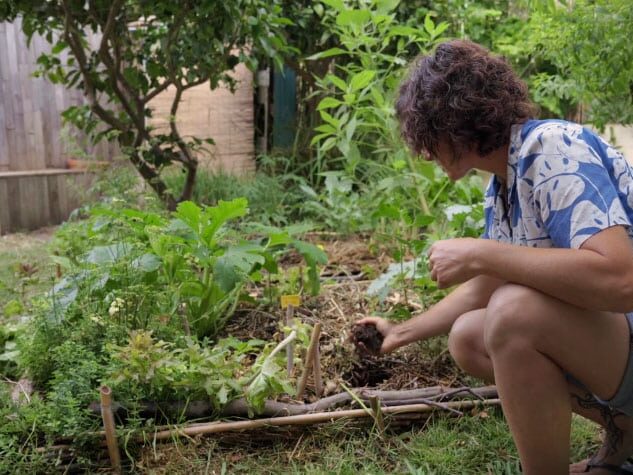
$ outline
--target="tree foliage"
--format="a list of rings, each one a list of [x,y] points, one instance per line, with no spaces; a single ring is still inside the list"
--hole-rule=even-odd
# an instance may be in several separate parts
[[[555,105],[557,101],[568,99],[587,107],[587,120],[602,128],[608,122],[633,123],[633,50],[630,45],[630,39],[633,33],[633,10],[629,0],[577,0],[549,4],[542,2],[533,9],[530,24],[529,39],[532,50],[554,64],[558,70],[554,73],[542,73],[536,78],[535,91],[542,101]]]
[[[176,202],[190,198],[194,186],[198,161],[195,153],[213,142],[211,138],[184,137],[175,125],[178,107],[183,94],[189,88],[208,82],[213,90],[221,83],[235,84],[229,72],[242,60],[253,66],[253,50],[274,58],[288,47],[279,32],[288,21],[282,17],[279,2],[259,0],[202,1],[138,0],[14,0],[0,6],[0,21],[12,21],[18,16],[22,17],[23,31],[30,40],[36,33],[43,36],[53,45],[50,53],[42,54],[38,61],[40,72],[54,82],[81,89],[88,100],[88,106],[67,109],[64,118],[89,133],[95,141],[116,139],[141,175],[170,209],[175,209]],[[168,132],[160,134],[147,123],[151,115],[150,101],[169,87],[175,91],[170,111]],[[160,176],[164,168],[176,162],[188,173],[180,198],[173,197]]]

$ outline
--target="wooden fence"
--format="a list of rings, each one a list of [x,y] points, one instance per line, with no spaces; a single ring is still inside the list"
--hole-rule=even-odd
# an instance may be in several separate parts
[[[35,35],[29,45],[21,29],[21,22],[18,18],[14,23],[0,23],[0,234],[22,230],[27,230],[63,221],[80,202],[73,189],[89,186],[88,175],[66,169],[67,159],[76,157],[76,150],[100,160],[109,160],[118,154],[117,146],[103,142],[96,146],[91,146],[80,133],[63,127],[60,113],[68,107],[86,103],[80,90],[68,90],[33,74],[37,69],[37,59],[42,52],[50,51],[50,46],[42,37]],[[252,75],[245,67],[241,66],[235,71],[239,85],[234,95],[227,90],[210,91],[208,84],[193,88],[184,95],[178,114],[178,124],[181,134],[215,139],[212,157],[200,157],[203,167],[238,173],[244,173],[254,169],[254,115]],[[174,92],[168,89],[156,97],[151,104],[155,111],[153,121],[158,128],[165,126]]]
[[[71,106],[84,104],[84,98],[80,90],[68,90],[59,85],[54,85],[45,78],[32,76],[37,68],[37,59],[42,52],[50,50],[50,45],[40,36],[34,36],[30,45],[27,45],[26,38],[21,29],[21,22],[19,18],[13,23],[0,23],[0,171],[38,170],[50,168],[65,168],[67,159],[72,152],[73,143],[64,143],[60,112]],[[95,147],[85,144],[85,152],[106,159],[111,158],[116,152],[115,146],[104,142]],[[65,135],[72,135],[81,141],[81,135],[69,132]]]
[[[21,230],[32,230],[43,226],[58,224],[68,218],[69,214],[81,204],[82,190],[88,186],[92,178],[90,174],[83,171],[58,169],[46,169],[48,170],[5,172],[0,174],[0,235]]]

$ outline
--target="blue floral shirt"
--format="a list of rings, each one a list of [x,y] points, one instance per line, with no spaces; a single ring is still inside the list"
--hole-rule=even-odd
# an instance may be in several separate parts
[[[485,210],[485,230],[482,237],[523,246],[540,247],[579,248],[590,237],[600,231],[615,225],[625,225],[633,239],[633,169],[619,152],[594,133],[576,124],[558,120],[532,121],[512,127],[506,184],[493,175],[486,193]]]

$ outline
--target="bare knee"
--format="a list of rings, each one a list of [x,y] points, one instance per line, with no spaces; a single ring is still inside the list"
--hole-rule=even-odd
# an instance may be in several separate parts
[[[489,372],[489,368],[482,368],[488,358],[485,352],[483,341],[483,323],[482,318],[469,312],[458,318],[454,323],[449,334],[448,341],[448,348],[453,358],[459,367],[466,372],[474,376],[481,377]]]
[[[515,348],[519,345],[529,345],[535,341],[538,336],[540,316],[531,312],[532,303],[542,295],[537,291],[527,287],[515,284],[505,284],[495,291],[489,301],[486,313],[483,335],[484,346],[487,352],[491,355],[509,348]]]

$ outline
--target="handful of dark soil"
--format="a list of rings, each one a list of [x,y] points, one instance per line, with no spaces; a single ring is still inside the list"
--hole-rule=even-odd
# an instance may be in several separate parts
[[[375,325],[371,324],[366,325],[362,324],[357,324],[352,327],[350,339],[354,344],[358,353],[363,354],[367,354],[378,355],[384,339],[383,335],[378,331]]]

